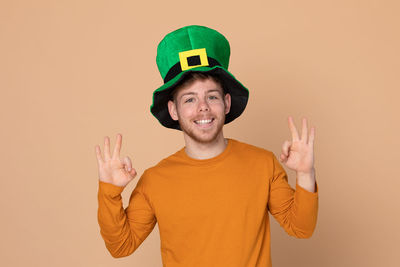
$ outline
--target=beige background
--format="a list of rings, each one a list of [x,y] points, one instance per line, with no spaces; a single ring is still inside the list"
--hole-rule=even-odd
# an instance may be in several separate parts
[[[163,128],[149,112],[153,90],[162,84],[155,62],[157,44],[165,34],[182,26],[196,24],[212,27],[223,33],[231,43],[231,72],[250,89],[249,105],[243,115],[225,128],[226,136],[266,148],[279,155],[281,145],[290,135],[286,116],[293,115],[299,127],[301,117],[306,116],[316,128],[315,161],[320,192],[320,209],[317,227],[313,236],[305,241],[289,237],[273,219],[272,232],[272,258],[274,266],[399,266],[398,254],[400,238],[399,189],[399,126],[400,22],[398,1],[358,1],[354,0],[324,1],[162,1],[30,1],[2,0],[0,4],[0,70],[1,166],[0,193],[1,213],[0,266],[161,266],[159,234],[157,227],[133,255],[122,259],[113,259],[106,250],[97,225],[97,166],[94,147],[99,143],[103,149],[103,137],[109,135],[114,146],[116,133],[123,133],[122,154],[132,158],[139,175],[146,169],[183,146],[183,138],[179,132]],[[125,204],[138,178],[124,192]],[[295,181],[294,173],[287,169],[292,186]]]

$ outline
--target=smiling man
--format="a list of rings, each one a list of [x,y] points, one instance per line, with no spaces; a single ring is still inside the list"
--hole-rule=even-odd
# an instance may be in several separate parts
[[[163,126],[182,131],[186,146],[145,171],[133,191],[127,208],[123,209],[121,193],[125,187],[137,175],[129,157],[120,158],[122,135],[118,133],[115,147],[111,156],[109,137],[105,138],[103,156],[99,146],[95,148],[99,167],[98,218],[102,236],[107,248],[113,257],[122,257],[132,254],[150,233],[157,222],[160,232],[162,262],[165,267],[182,266],[186,267],[207,266],[252,267],[271,266],[269,213],[270,212],[288,234],[300,238],[309,238],[315,229],[318,207],[318,195],[315,177],[313,151],[314,127],[308,133],[307,120],[303,119],[300,137],[291,117],[288,121],[293,140],[283,143],[280,161],[296,172],[296,190],[289,186],[286,173],[272,152],[223,136],[223,126],[240,116],[247,105],[248,91],[228,70],[230,50],[228,41],[219,32],[203,26],[187,26],[170,33],[160,42],[157,52],[157,62],[164,84],[154,92],[151,112]]]
[[[168,101],[168,108],[172,119],[178,121],[180,127],[183,132],[188,155],[199,159],[212,157],[218,155],[225,147],[227,140],[224,139],[222,128],[225,122],[225,115],[230,111],[230,95],[223,92],[221,83],[211,76],[199,73],[189,73],[183,80],[178,88],[173,93],[173,100]]]

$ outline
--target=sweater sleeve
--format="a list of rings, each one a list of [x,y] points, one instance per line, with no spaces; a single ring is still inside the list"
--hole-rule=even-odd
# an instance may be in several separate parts
[[[274,155],[273,156],[273,175],[270,180],[270,191],[268,205],[269,211],[289,235],[299,238],[310,238],[316,226],[318,209],[318,188],[316,183],[315,192],[310,192],[302,188],[296,182],[296,190],[293,190],[288,183],[287,175],[285,171]]]
[[[151,232],[156,224],[156,218],[153,210],[143,192],[141,178],[133,191],[130,198],[128,207],[124,210],[123,208],[121,194],[124,188],[109,183],[99,182],[98,201],[98,221],[100,228],[100,232],[111,255],[116,258],[127,256],[133,253]]]

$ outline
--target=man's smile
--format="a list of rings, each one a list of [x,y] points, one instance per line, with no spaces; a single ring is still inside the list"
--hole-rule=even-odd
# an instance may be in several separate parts
[[[207,119],[197,120],[193,121],[198,125],[207,125],[213,122],[214,120],[214,118],[210,118],[212,119]]]

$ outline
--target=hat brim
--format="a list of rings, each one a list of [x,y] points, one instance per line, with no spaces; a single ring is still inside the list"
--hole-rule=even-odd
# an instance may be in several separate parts
[[[209,73],[218,77],[222,81],[225,92],[231,94],[231,107],[229,112],[225,118],[225,124],[229,123],[241,115],[247,105],[249,94],[248,89],[241,84],[229,71],[220,66],[216,66],[212,67],[201,67],[193,68],[178,74],[172,79],[153,92],[153,102],[150,108],[151,112],[164,127],[180,130],[179,122],[172,119],[168,110],[168,102],[171,98],[171,94],[177,84],[190,72],[200,72]]]

